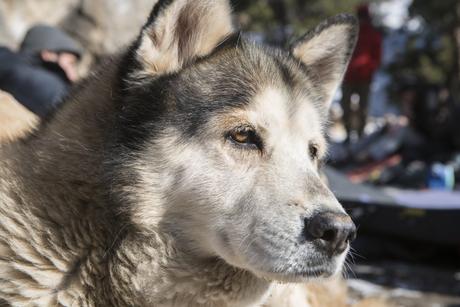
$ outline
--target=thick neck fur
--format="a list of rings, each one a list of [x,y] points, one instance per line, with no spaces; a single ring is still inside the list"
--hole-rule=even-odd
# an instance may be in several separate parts
[[[218,259],[194,259],[177,248],[172,237],[158,228],[147,234],[138,232],[120,212],[112,200],[110,179],[104,178],[107,146],[106,141],[113,133],[115,108],[112,98],[117,81],[115,70],[111,68],[96,76],[90,78],[64,106],[32,136],[21,142],[0,147],[0,273],[0,297],[15,305],[29,303],[40,306],[58,305],[113,306],[225,306],[229,303],[233,305],[249,306],[261,301],[268,289],[269,283],[259,279],[250,273],[232,267]],[[107,67],[117,67],[115,61]]]

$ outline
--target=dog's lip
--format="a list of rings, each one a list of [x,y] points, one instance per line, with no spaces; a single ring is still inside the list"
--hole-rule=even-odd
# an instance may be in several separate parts
[[[279,281],[292,282],[302,282],[318,278],[326,278],[330,277],[335,274],[329,269],[325,267],[321,267],[319,268],[309,269],[298,271],[271,271],[273,272],[268,271],[264,272],[259,270],[256,275],[273,280]]]
[[[326,269],[316,269],[314,270],[309,270],[305,271],[297,272],[292,275],[297,276],[308,278],[325,277],[330,277],[332,274],[333,273]]]
[[[310,269],[302,271],[294,272],[286,274],[288,275],[308,278],[323,277],[328,277],[332,275],[332,272],[326,268],[317,268],[313,269]]]

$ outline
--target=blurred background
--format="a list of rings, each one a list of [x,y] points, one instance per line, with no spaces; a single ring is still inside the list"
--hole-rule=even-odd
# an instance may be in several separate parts
[[[460,306],[460,0],[448,0],[233,0],[235,22],[249,39],[279,46],[286,46],[326,17],[343,12],[355,14],[360,19],[360,38],[342,87],[338,91],[332,107],[329,134],[331,145],[329,158],[324,170],[332,189],[359,226],[359,236],[353,247],[346,275],[350,293],[349,302],[369,297],[382,297],[395,306]],[[70,88],[89,73],[91,68],[129,43],[137,34],[156,0],[0,0],[0,142],[10,141],[25,134],[58,106]]]

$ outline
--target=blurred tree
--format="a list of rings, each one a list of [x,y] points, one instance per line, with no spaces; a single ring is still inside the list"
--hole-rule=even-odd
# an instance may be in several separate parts
[[[414,0],[410,8],[411,16],[421,16],[426,22],[439,36],[443,41],[443,48],[438,51],[442,52],[437,57],[445,60],[444,71],[446,75],[445,80],[451,89],[452,93],[460,98],[460,0],[454,0],[430,1],[422,0]]]
[[[433,31],[430,29],[426,29],[421,33],[407,33],[408,37],[404,52],[401,57],[396,57],[387,69],[394,78],[396,88],[405,82],[417,82],[442,85],[443,84],[449,84],[449,78],[453,65],[452,46],[451,41],[447,35]]]

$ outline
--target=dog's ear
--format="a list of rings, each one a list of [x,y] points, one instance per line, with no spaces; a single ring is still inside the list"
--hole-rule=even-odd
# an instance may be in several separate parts
[[[354,49],[358,35],[358,22],[354,16],[346,14],[342,14],[328,19],[306,34],[292,45],[290,50],[292,55],[303,63],[307,67],[315,81],[322,89],[327,98],[325,102],[329,106],[337,89],[340,84]]]
[[[154,7],[152,12],[140,35],[136,55],[142,67],[138,73],[142,75],[159,75],[176,71],[195,59],[209,54],[217,45],[233,32],[230,6],[227,0],[159,0]]]

